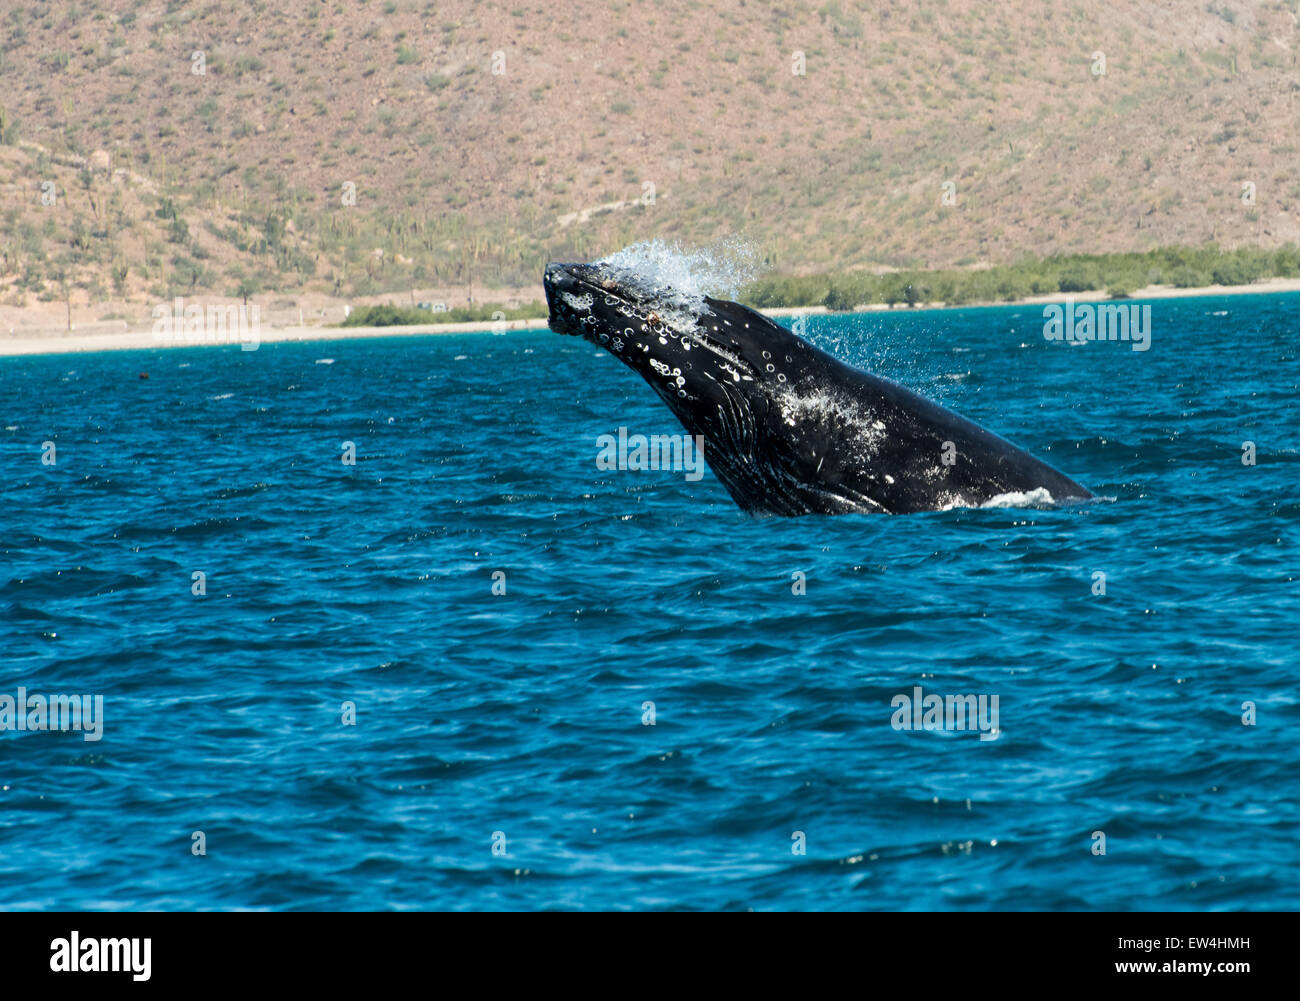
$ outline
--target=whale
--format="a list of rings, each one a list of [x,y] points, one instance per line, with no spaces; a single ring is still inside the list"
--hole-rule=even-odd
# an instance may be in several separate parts
[[[1032,504],[1055,505],[1092,498],[1090,490],[998,435],[894,381],[850,365],[741,303],[712,297],[680,283],[675,287],[614,260],[580,263],[549,263],[543,277],[550,329],[559,334],[577,336],[608,351],[640,375],[691,435],[704,443],[704,460],[741,510],[758,515],[789,516],[856,513],[905,514],[958,508]]]

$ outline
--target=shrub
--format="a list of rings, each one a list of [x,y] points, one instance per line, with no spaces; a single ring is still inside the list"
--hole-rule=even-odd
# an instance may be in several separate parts
[[[1281,248],[1275,252],[1273,260],[1273,274],[1278,277],[1289,277],[1300,274],[1300,248],[1293,245]]]
[[[823,303],[828,310],[839,312],[851,310],[855,304],[851,298],[839,287],[833,286],[823,299]]]
[[[1258,275],[1255,264],[1242,256],[1233,256],[1219,262],[1212,270],[1211,275],[1213,282],[1220,285],[1243,285],[1252,283]]]
[[[1061,292],[1070,293],[1096,289],[1099,283],[1092,269],[1081,264],[1073,263],[1063,268],[1059,275],[1057,288]]]
[[[1211,275],[1207,272],[1189,266],[1183,265],[1172,270],[1168,277],[1169,283],[1179,288],[1194,288],[1208,285],[1212,283]]]

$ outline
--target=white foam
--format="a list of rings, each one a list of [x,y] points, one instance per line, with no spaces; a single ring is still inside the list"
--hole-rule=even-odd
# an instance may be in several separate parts
[[[980,505],[982,508],[1025,507],[1051,505],[1055,503],[1052,494],[1045,488],[1037,488],[1026,492],[1010,492],[997,495]]]
[[[705,248],[688,249],[656,239],[635,244],[592,263],[634,300],[629,315],[645,319],[648,311],[653,311],[669,331],[682,334],[694,328],[709,311],[704,301],[706,296],[735,300],[741,287],[754,279],[759,272],[758,255],[754,247],[733,237]]]
[[[625,272],[644,283],[661,288],[668,286],[686,298],[701,299],[706,296],[724,299],[735,299],[742,287],[755,280],[764,268],[755,245],[733,237],[702,248],[687,249],[676,243],[669,244],[657,239],[631,245],[597,262],[619,272]]]

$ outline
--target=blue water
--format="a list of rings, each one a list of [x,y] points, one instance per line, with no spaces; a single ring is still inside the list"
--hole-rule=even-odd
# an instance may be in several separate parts
[[[642,380],[594,347],[546,332],[444,336],[0,359],[0,690],[103,695],[103,740],[72,732],[0,733],[0,908],[1258,909],[1300,907],[1297,608],[1300,595],[1296,295],[1155,300],[1153,346],[1047,344],[1041,308],[1025,306],[811,318],[810,339],[936,398],[1050,461],[1106,499],[1065,509],[956,510],[922,515],[754,519],[739,512],[712,475],[596,470],[597,435],[680,431]],[[896,730],[890,700],[918,686],[928,693],[998,695],[1000,733]],[[56,443],[56,465],[41,465],[42,442]],[[1258,465],[1242,465],[1245,440],[1256,442]],[[191,594],[193,572],[206,573],[206,596]],[[356,466],[342,464],[343,441],[356,443]]]

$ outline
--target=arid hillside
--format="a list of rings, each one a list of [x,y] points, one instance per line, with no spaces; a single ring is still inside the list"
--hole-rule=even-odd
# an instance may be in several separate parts
[[[339,299],[421,288],[533,288],[547,258],[590,257],[646,237],[698,244],[743,234],[777,272],[983,266],[1033,254],[1138,250],[1173,244],[1271,247],[1300,238],[1300,0],[892,0],[771,3],[748,0],[429,2],[418,0],[13,1],[0,17],[0,304],[151,302],[181,294],[226,296],[294,292]]]

